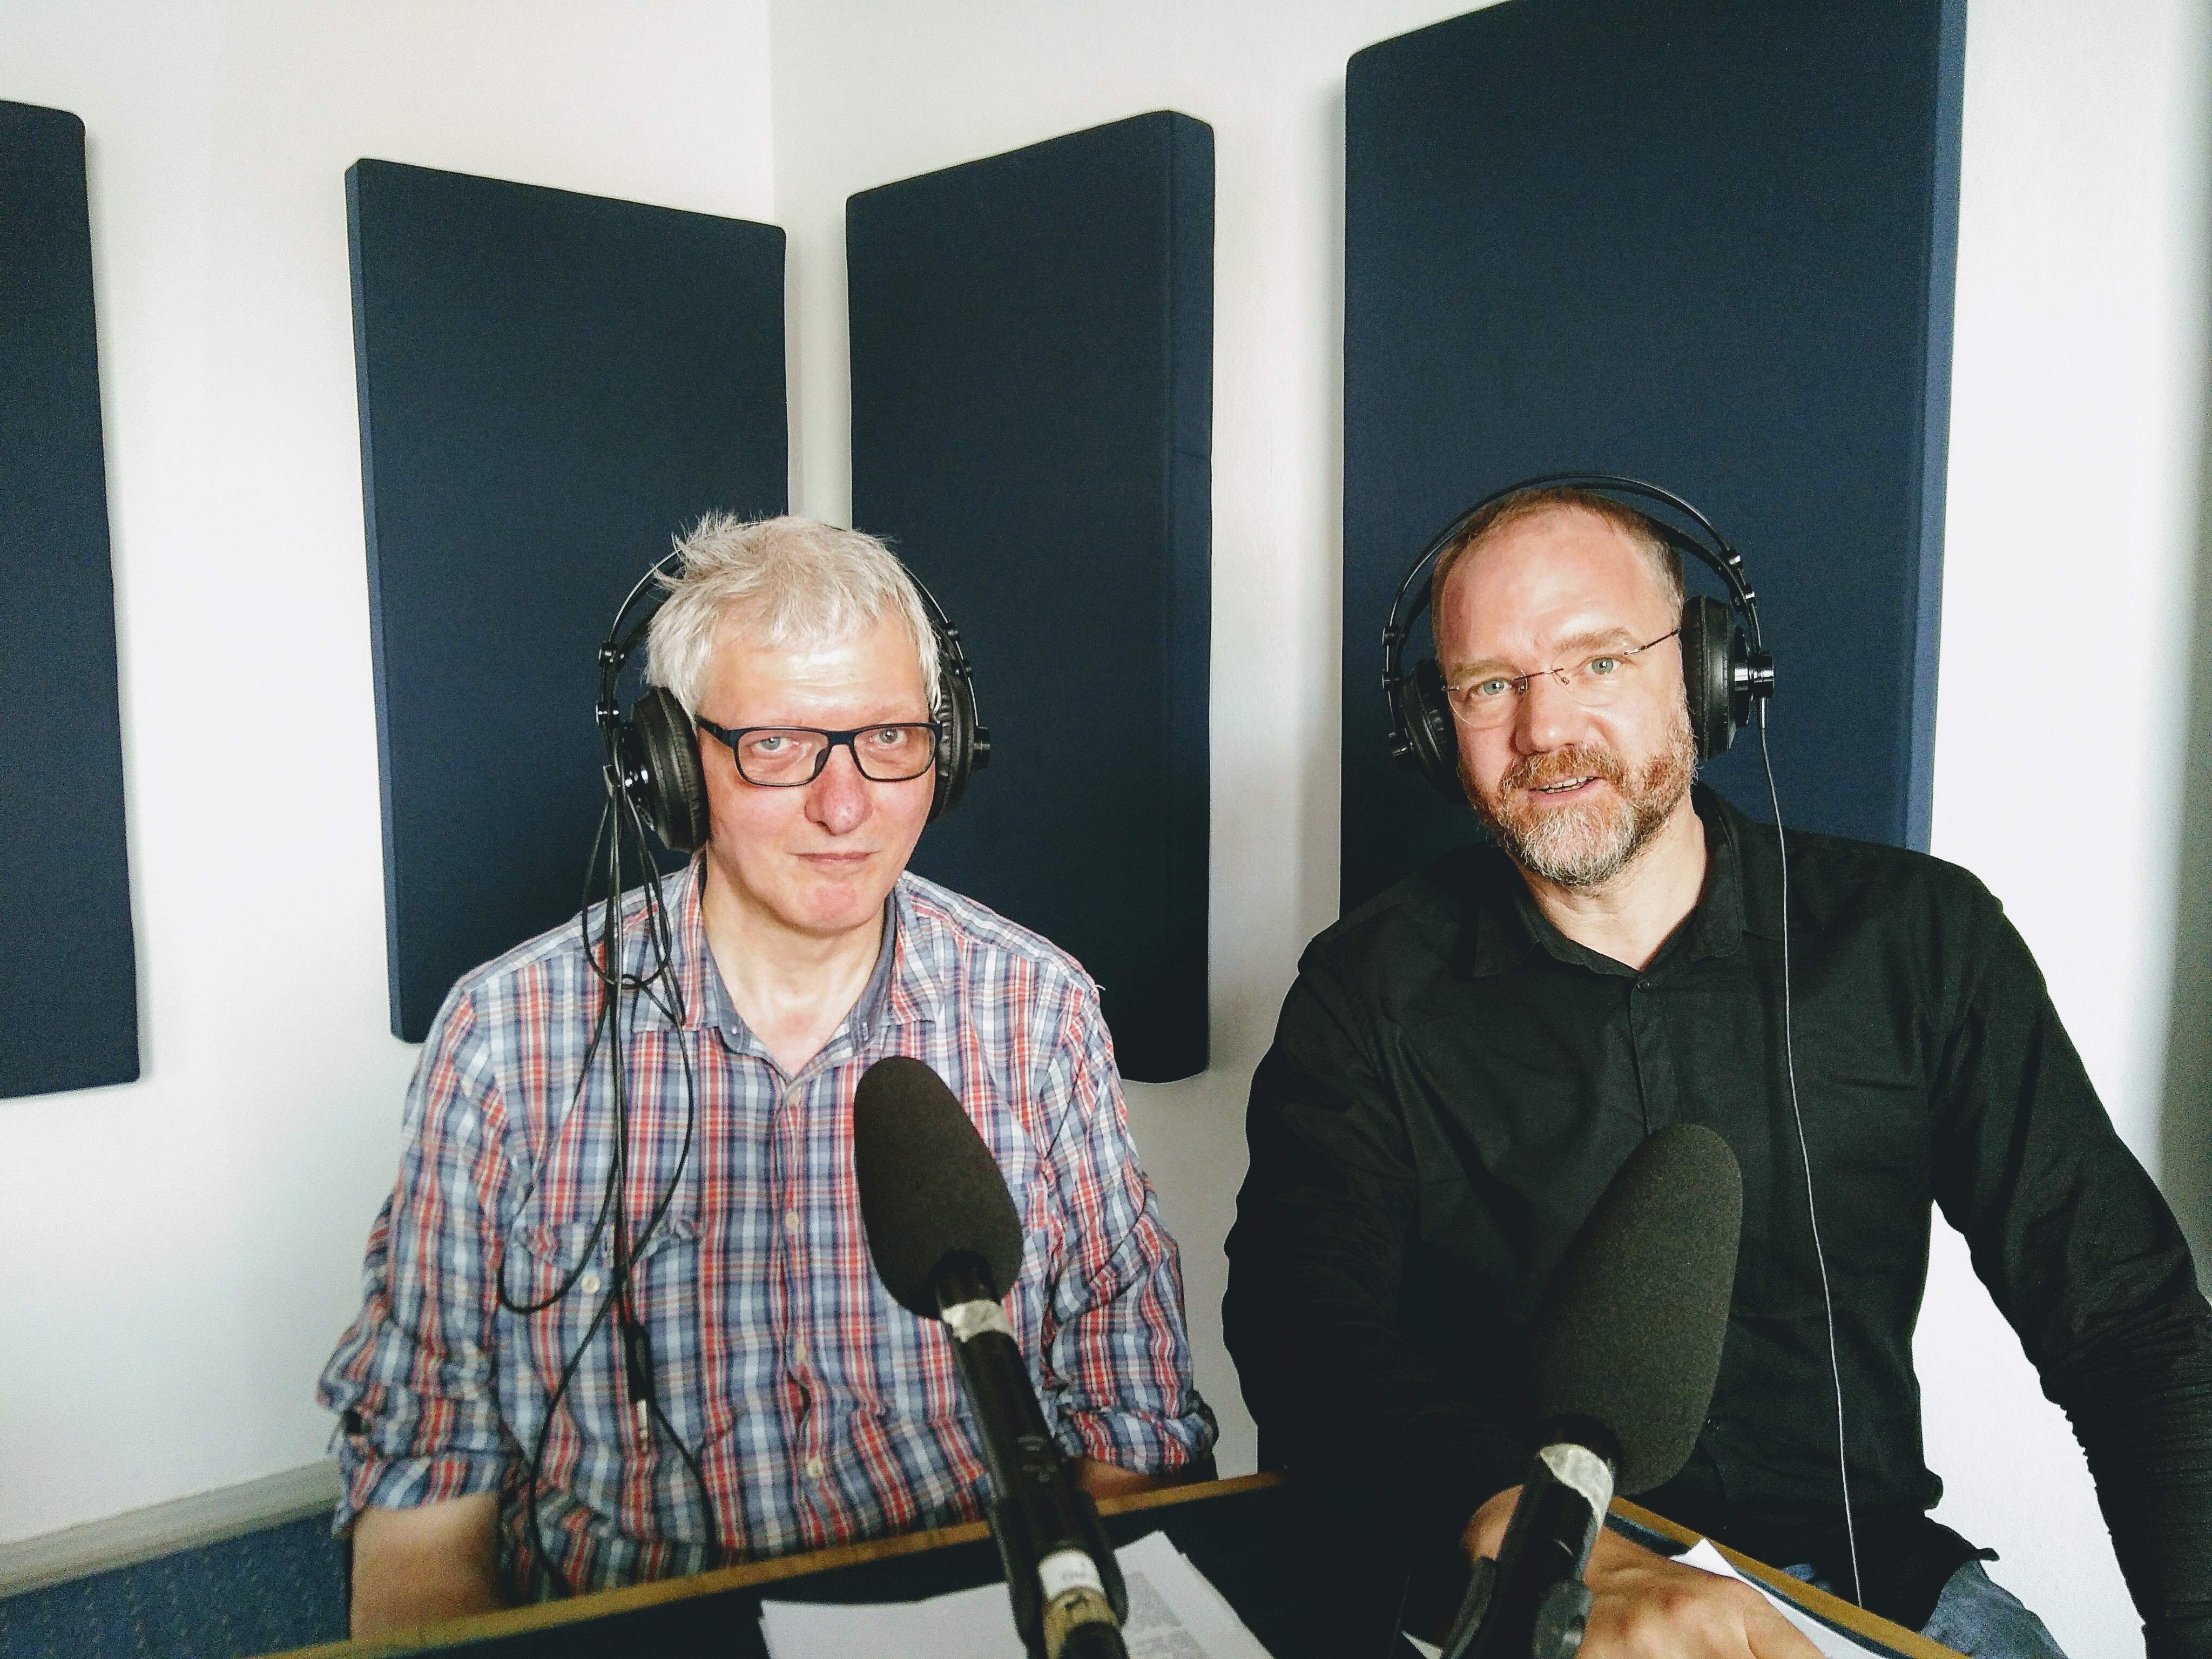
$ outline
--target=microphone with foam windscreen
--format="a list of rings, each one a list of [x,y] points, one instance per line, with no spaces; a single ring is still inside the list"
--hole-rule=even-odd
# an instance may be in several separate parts
[[[1613,1492],[1643,1492],[1672,1480],[1689,1459],[1712,1395],[1726,1333],[1741,1223],[1741,1181],[1735,1154],[1716,1132],[1680,1123],[1653,1134],[1626,1160],[1563,1256],[1531,1334],[1527,1381],[1538,1421],[1534,1458],[1495,1564],[1480,1562],[1445,1650],[1448,1659],[1567,1659],[1579,1650],[1591,1598],[1581,1578]]]
[[[1127,1603],[1123,1578],[1094,1504],[1075,1481],[1048,1428],[1000,1298],[1018,1276],[1024,1243],[1021,1224],[1003,1177],[983,1140],[945,1082],[921,1061],[894,1055],[871,1065],[857,1086],[853,1120],[854,1165],[864,1224],[877,1273],[891,1295],[911,1312],[949,1325],[964,1392],[979,1425],[994,1490],[988,1516],[1008,1583],[1017,1628],[1030,1654],[1046,1659],[1121,1659]]]

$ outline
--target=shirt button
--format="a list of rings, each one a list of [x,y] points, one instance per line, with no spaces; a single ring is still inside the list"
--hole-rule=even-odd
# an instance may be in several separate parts
[[[784,1218],[784,1225],[787,1235],[794,1238],[798,1236],[800,1226],[800,1216],[795,1209],[786,1211]]]
[[[578,1281],[579,1288],[586,1295],[595,1294],[600,1290],[602,1282],[599,1274],[594,1271],[586,1271]]]
[[[802,1336],[795,1343],[793,1352],[795,1363],[802,1364],[806,1363],[810,1351],[807,1340]]]
[[[808,1478],[818,1480],[823,1476],[824,1466],[823,1458],[817,1455],[809,1456],[806,1460],[804,1468]]]

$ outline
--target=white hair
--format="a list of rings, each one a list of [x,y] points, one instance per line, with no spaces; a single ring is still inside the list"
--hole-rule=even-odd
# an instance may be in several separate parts
[[[675,544],[683,566],[679,575],[661,579],[669,595],[649,624],[647,678],[668,688],[694,716],[706,688],[714,647],[726,624],[734,624],[742,638],[758,645],[814,648],[848,642],[884,618],[896,619],[911,637],[933,714],[938,713],[939,651],[937,638],[909,573],[882,542],[870,535],[802,517],[785,516],[748,521],[720,512],[709,514]]]

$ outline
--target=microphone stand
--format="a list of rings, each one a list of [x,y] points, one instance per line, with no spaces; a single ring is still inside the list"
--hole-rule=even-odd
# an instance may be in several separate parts
[[[1582,1577],[1610,1504],[1620,1452],[1613,1437],[1602,1425],[1586,1418],[1562,1418],[1542,1425],[1542,1447],[1533,1459],[1496,1560],[1479,1559],[1465,1599],[1443,1650],[1444,1659],[1573,1659],[1581,1645],[1593,1598]]]
[[[988,1516],[1011,1595],[1016,1626],[1033,1659],[1127,1659],[1120,1627],[1127,1614],[1127,1588],[1091,1497],[1075,1483],[1047,1426],[996,1287],[982,1259],[963,1252],[948,1256],[932,1277],[936,1300],[953,1337],[957,1365],[981,1433],[994,1490]]]

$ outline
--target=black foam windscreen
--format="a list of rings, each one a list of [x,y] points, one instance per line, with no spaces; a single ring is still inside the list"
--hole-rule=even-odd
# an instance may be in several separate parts
[[[904,1056],[890,1056],[872,1064],[857,1086],[853,1115],[853,1158],[864,1224],[877,1273],[897,1302],[923,1317],[939,1317],[932,1277],[948,1255],[964,1253],[981,1259],[998,1292],[1010,1290],[1021,1269],[1023,1231],[1008,1188],[988,1147],[951,1090],[927,1065]]]
[[[1686,1463],[1712,1396],[1728,1324],[1741,1221],[1741,1179],[1736,1158],[1723,1137],[1702,1126],[1676,1123],[1648,1138],[1625,1162],[1562,1257],[1532,1334],[1528,1364],[1529,1393],[1540,1420],[1571,1416],[1593,1418],[1613,1431],[1622,1449],[1616,1488],[1631,1494],[1663,1485]]]

